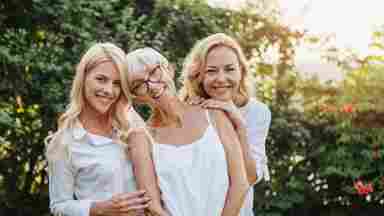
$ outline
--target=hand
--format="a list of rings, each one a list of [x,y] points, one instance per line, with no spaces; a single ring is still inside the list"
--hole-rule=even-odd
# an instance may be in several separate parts
[[[204,99],[206,98],[203,98],[199,96],[191,96],[193,97],[188,97],[186,102],[191,105],[199,105],[206,100]]]
[[[144,211],[149,205],[151,199],[147,196],[145,196],[145,191],[137,191],[133,192],[125,193],[113,196],[110,200],[95,202],[91,207],[90,216],[131,216],[144,215]]]
[[[232,101],[227,102],[211,99],[207,99],[200,103],[201,108],[202,107],[208,109],[212,109],[221,110],[225,112],[236,130],[243,129],[245,129],[246,122],[242,115],[240,111]]]

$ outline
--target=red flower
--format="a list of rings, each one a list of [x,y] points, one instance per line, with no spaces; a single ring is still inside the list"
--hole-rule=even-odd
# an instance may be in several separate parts
[[[350,113],[354,112],[354,106],[351,104],[345,104],[342,108],[342,110],[341,111],[345,113]]]
[[[357,191],[358,195],[363,196],[365,196],[372,192],[373,192],[373,187],[372,183],[369,183],[365,185],[363,183],[361,180],[356,181],[358,182],[354,182],[354,187]]]

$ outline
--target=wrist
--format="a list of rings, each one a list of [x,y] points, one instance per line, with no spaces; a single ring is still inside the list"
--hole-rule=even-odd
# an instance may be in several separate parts
[[[93,202],[91,203],[90,212],[90,216],[100,216],[104,215],[103,204],[102,202]]]

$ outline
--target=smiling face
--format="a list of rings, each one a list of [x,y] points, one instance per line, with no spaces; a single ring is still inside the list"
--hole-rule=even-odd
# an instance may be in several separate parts
[[[110,61],[106,61],[99,64],[86,73],[85,81],[84,86],[84,95],[87,107],[95,111],[100,114],[105,114],[109,111],[111,107],[118,99],[121,93],[120,76],[118,71],[114,64]]]
[[[156,100],[160,98],[165,91],[167,86],[167,84],[164,78],[164,66],[159,65],[148,66],[144,69],[139,71],[134,71],[131,73],[129,78],[130,92],[139,99],[142,98],[151,98]]]
[[[206,63],[205,70],[203,74],[203,83],[202,81],[203,88],[206,94],[212,98],[217,100],[226,101],[232,100],[233,96],[238,90],[241,78],[241,71],[237,55],[231,48],[224,46],[220,46],[212,49],[208,54],[206,58]]]
[[[129,89],[132,95],[134,95],[138,101],[157,100],[161,97],[167,88],[167,83],[164,76],[164,66],[157,64],[156,65],[146,66],[140,70],[136,70],[131,72],[128,79],[129,81]]]

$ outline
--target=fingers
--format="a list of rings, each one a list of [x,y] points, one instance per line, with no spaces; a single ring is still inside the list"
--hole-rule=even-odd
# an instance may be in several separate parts
[[[230,111],[230,108],[228,104],[224,102],[219,101],[210,99],[208,99],[204,101],[199,105],[202,107],[206,109],[217,109],[225,111]]]
[[[151,198],[147,196],[145,196],[145,191],[136,191],[134,192],[126,193],[117,195],[112,198],[112,201],[115,208],[119,209],[120,214],[121,213],[127,213],[134,210],[138,210],[147,208],[150,204]]]
[[[119,200],[123,199],[138,198],[144,196],[145,193],[147,193],[143,190],[138,190],[140,191],[137,191],[115,195],[112,198],[112,200]]]
[[[201,97],[197,96],[192,96],[194,97],[189,98],[187,102],[188,104],[193,105],[198,105],[202,103],[205,99]]]

